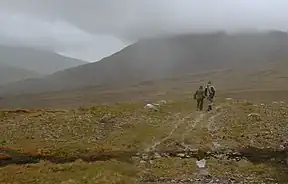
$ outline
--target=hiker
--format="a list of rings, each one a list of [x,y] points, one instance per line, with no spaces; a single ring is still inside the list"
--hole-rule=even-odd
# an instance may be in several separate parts
[[[197,91],[196,91],[194,95],[194,99],[197,100],[197,111],[202,111],[203,109],[203,104],[205,96],[204,91],[203,85],[202,87],[201,85]]]
[[[213,87],[211,81],[209,81],[205,89],[205,97],[207,97],[208,103],[208,107],[207,111],[211,111],[212,110],[213,100],[215,96],[216,91],[214,85]]]

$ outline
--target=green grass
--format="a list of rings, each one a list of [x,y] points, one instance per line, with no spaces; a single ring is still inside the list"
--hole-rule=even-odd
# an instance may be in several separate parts
[[[61,111],[51,110],[32,110],[28,112],[0,112],[0,141],[1,147],[8,148],[32,155],[40,154],[49,156],[76,157],[80,155],[101,153],[114,154],[131,151],[141,152],[150,147],[157,141],[164,140],[155,150],[179,149],[176,143],[184,143],[192,148],[210,150],[215,142],[219,143],[222,148],[239,148],[248,145],[263,148],[271,147],[278,148],[281,140],[287,136],[288,107],[282,104],[256,105],[248,102],[226,102],[222,100],[216,101],[221,108],[211,113],[204,113],[202,119],[192,127],[191,126],[202,114],[195,111],[195,102],[189,98],[167,103],[157,111],[153,111],[143,108],[145,104],[139,103],[128,103],[109,106],[82,107],[77,109]],[[47,161],[42,161],[38,164],[22,165],[11,165],[0,168],[0,183],[27,184],[39,183],[44,184],[61,183],[65,184],[72,183],[139,183],[139,178],[154,177],[173,177],[177,178],[197,177],[199,173],[195,163],[196,159],[162,158],[142,164],[138,158],[131,161],[114,159],[87,163],[80,160],[64,164],[54,164]],[[207,166],[211,175],[221,177],[225,176],[234,177],[251,177],[258,181],[271,177],[280,181],[288,181],[287,170],[279,166],[265,163],[255,164],[250,162],[240,161],[241,162],[213,159],[207,159]],[[248,113],[259,113],[262,121],[255,121],[248,118]],[[178,123],[178,127],[172,134],[170,133]],[[213,116],[215,121],[210,121]]]

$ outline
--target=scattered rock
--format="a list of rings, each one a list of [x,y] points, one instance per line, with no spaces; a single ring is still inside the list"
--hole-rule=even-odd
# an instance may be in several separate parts
[[[156,103],[149,104],[151,103],[146,104],[145,107],[146,108],[154,110],[158,110],[161,106],[167,103],[167,101],[163,100],[159,100],[161,101],[157,101]]]
[[[288,151],[288,141],[287,140],[283,140],[280,146],[281,151],[282,150],[286,150],[287,149]]]
[[[221,148],[221,145],[217,142],[212,142],[213,146],[213,149],[217,150]]]
[[[197,167],[201,169],[201,168],[205,168],[206,162],[206,161],[207,160],[203,159],[199,161],[196,161],[196,163]]]
[[[178,155],[177,153],[177,157],[184,158],[187,156],[183,153],[179,153]]]
[[[144,160],[148,160],[149,158],[149,156],[147,155],[142,155],[142,159]]]
[[[153,103],[154,106],[159,108],[161,105],[157,103]]]
[[[157,111],[158,109],[158,107],[152,104],[146,104],[145,108]]]
[[[104,115],[104,116],[100,118],[99,123],[103,124],[101,125],[106,125],[110,124],[115,123],[114,117],[113,117],[110,115]]]
[[[160,105],[164,105],[168,103],[167,102],[166,100],[162,100],[155,102]]]
[[[158,159],[162,158],[160,154],[156,152],[155,154],[154,152],[154,159]]]
[[[207,176],[205,177],[210,176],[210,174],[208,170],[203,168],[201,168],[199,172],[200,175],[203,176]]]
[[[140,164],[145,164],[146,162],[147,161],[141,160],[140,159]]]
[[[249,115],[248,113],[248,118],[252,119],[250,120],[260,121],[261,119],[261,118],[260,114],[256,113],[250,113]]]
[[[215,108],[216,112],[219,112],[221,110],[221,106],[216,106]]]
[[[224,100],[230,101],[234,99],[231,98],[227,98]]]
[[[146,104],[145,108],[155,108],[155,106],[151,104]]]
[[[285,146],[281,144],[280,146],[279,146],[281,150],[285,150],[286,147]]]

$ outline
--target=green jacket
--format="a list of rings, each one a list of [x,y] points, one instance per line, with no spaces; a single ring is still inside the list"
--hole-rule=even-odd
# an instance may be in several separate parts
[[[199,89],[195,92],[194,97],[194,99],[199,100],[203,100],[205,97],[205,93],[204,89]]]

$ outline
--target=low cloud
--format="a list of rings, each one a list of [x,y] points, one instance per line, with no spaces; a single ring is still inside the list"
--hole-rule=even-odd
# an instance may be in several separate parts
[[[118,50],[131,42],[147,37],[157,35],[220,30],[234,31],[246,29],[257,29],[261,30],[270,29],[288,30],[288,1],[280,0],[243,0],[239,1],[223,0],[142,0],[60,0],[1,0],[0,5],[1,16],[0,20],[1,24],[0,36],[3,37],[11,39],[13,43],[20,43],[27,42],[54,48],[62,52],[72,52],[80,48],[94,48],[97,53],[97,49],[101,50],[103,44],[106,45],[103,53],[110,53],[109,47],[113,48],[113,53],[116,44]]]

